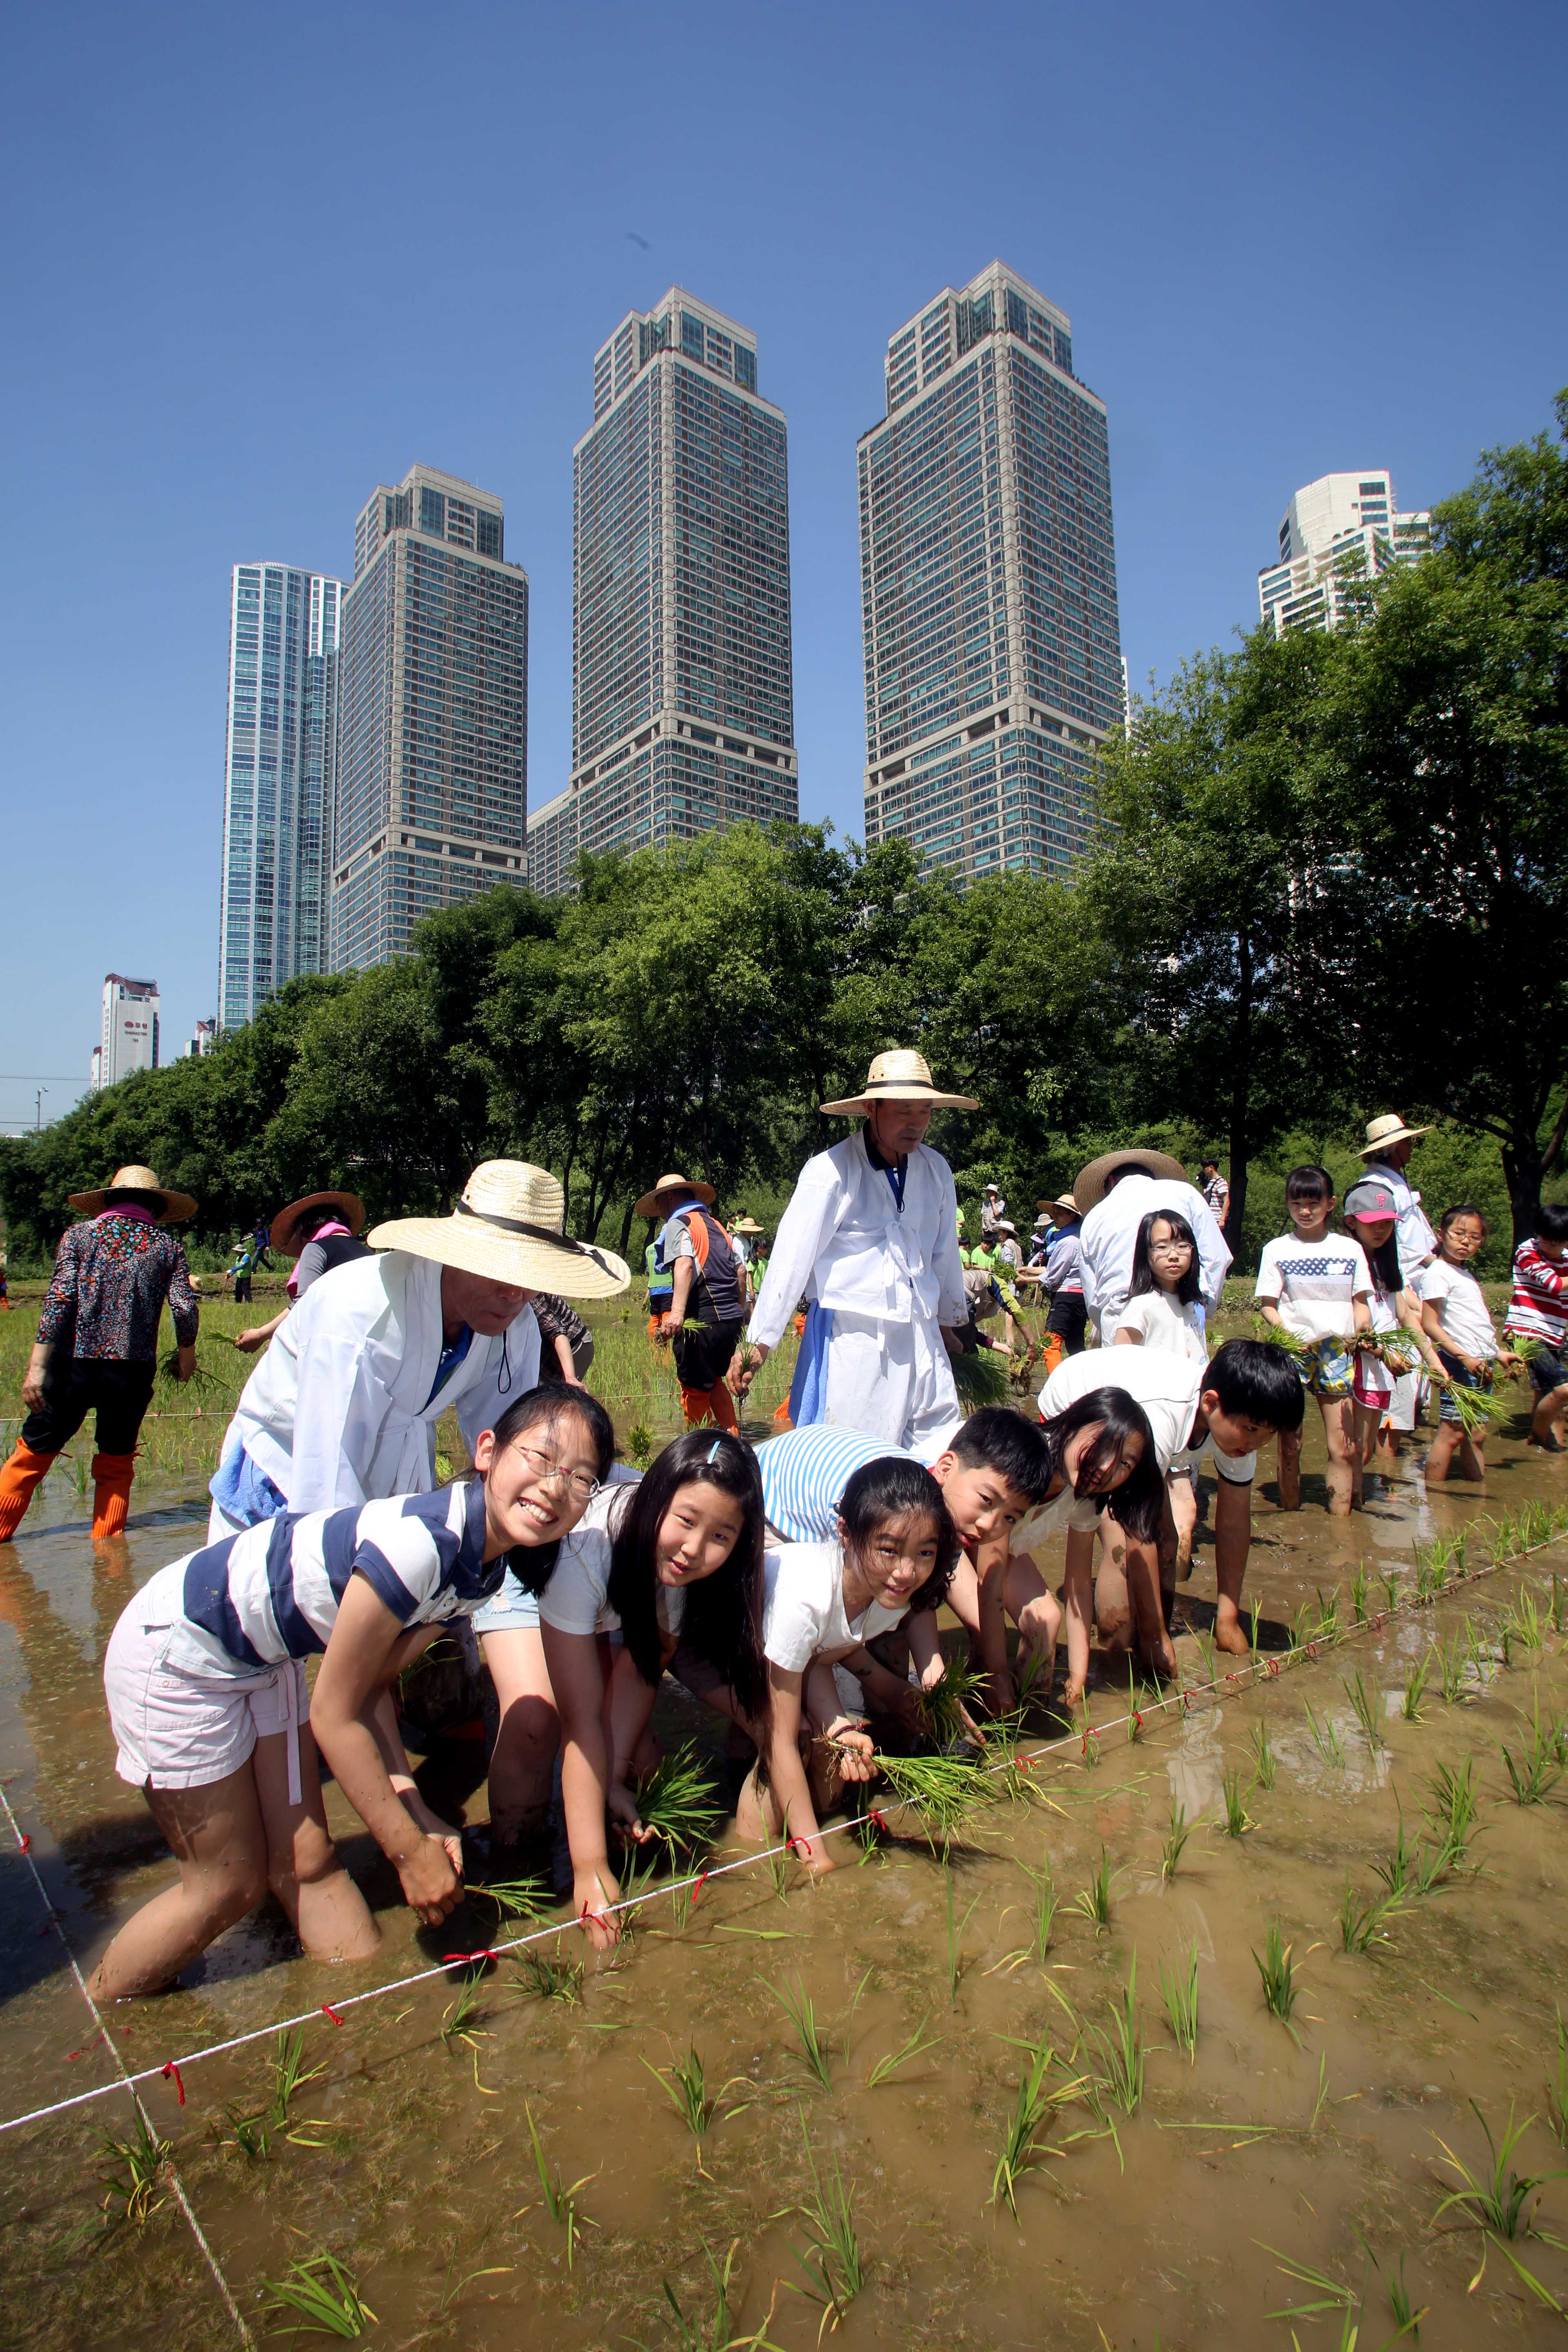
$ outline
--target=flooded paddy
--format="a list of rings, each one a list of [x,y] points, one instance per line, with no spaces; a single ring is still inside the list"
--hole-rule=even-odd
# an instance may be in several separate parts
[[[1541,2235],[1486,2239],[1447,2154],[1489,2185],[1488,2140],[1526,2125],[1502,2171],[1543,2177],[1563,2165],[1557,2015],[1568,1951],[1567,1712],[1568,1541],[1410,1606],[1430,1546],[1474,1526],[1468,1570],[1489,1558],[1484,1522],[1568,1500],[1563,1463],[1525,1452],[1521,1429],[1490,1439],[1489,1492],[1425,1491],[1410,1459],[1345,1523],[1323,1516],[1320,1431],[1309,1427],[1305,1510],[1284,1517],[1262,1458],[1249,1577],[1266,1659],[1338,1616],[1318,1655],[1128,1723],[1125,1675],[1090,1690],[1096,1738],[1041,1717],[1022,1783],[970,1816],[945,1853],[889,1808],[887,1834],[834,1839],[840,1867],[817,1885],[764,1860],[710,1880],[693,1905],[660,1893],[612,1961],[594,1961],[573,1929],[486,1966],[465,2015],[461,1967],[328,2018],[320,2005],[519,1936],[478,1893],[434,1936],[418,1930],[386,1865],[331,1789],[328,1813],[384,1931],[379,1960],[353,1972],[304,1963],[274,1913],[224,1937],[174,1995],[116,2010],[108,2025],[128,2068],[153,2067],[303,2011],[300,2087],[280,2106],[271,2037],[145,2084],[142,2097],[255,2338],[294,2326],[264,2307],[261,2284],[326,2251],[345,2267],[386,2346],[680,2346],[667,2284],[699,2340],[845,2345],[1128,2347],[1342,2343],[1343,2295],[1364,2348],[1395,2338],[1401,2278],[1426,2347],[1557,2341],[1568,2255]],[[0,2114],[18,2115],[113,2077],[29,1867],[83,1969],[171,1868],[139,1797],[115,1779],[98,1661],[128,1594],[202,1534],[203,1478],[191,1468],[139,1483],[127,1540],[95,1554],[69,1475],[56,1473],[0,1565],[0,1777],[30,1853],[0,1833]],[[164,2173],[144,2223],[105,2217],[103,2135],[131,2136],[124,2091],[0,2137],[0,2342],[206,2347],[237,2335]],[[1206,1525],[1176,1607],[1184,1678],[1205,1685],[1214,1574]],[[483,1823],[482,1751],[454,1741],[426,1766],[432,1796]],[[847,2198],[864,2283],[850,2295],[845,2259],[814,2251],[812,2209]],[[695,1735],[733,1787],[718,1721],[684,1707],[667,1685],[657,1723],[667,1741]],[[1568,2181],[1549,2180],[1523,2219],[1568,2240]],[[1166,2007],[1195,1973],[1196,2041],[1189,2059]],[[704,2069],[696,2136],[677,2101],[694,2049]],[[997,2174],[1025,2084],[1036,2110]],[[811,2004],[819,2066],[788,2012]],[[732,2250],[726,2322],[715,2329],[716,2284]],[[1366,1922],[1393,1878],[1404,1898]]]

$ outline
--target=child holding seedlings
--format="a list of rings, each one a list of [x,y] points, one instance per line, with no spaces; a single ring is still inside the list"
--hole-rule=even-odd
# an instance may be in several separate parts
[[[895,1454],[866,1463],[853,1473],[843,1492],[836,1542],[787,1545],[768,1553],[763,1639],[771,1699],[771,1725],[759,1739],[759,1759],[742,1792],[736,1818],[743,1833],[763,1840],[785,1833],[809,1871],[822,1874],[834,1867],[818,1827],[821,1815],[838,1801],[844,1784],[875,1779],[874,1750],[854,1679],[839,1680],[844,1660],[909,1617],[910,1651],[923,1688],[940,1682],[943,1667],[934,1623],[958,1555],[958,1539],[938,1482],[911,1457]]]
[[[1363,1177],[1348,1190],[1342,1215],[1347,1230],[1363,1246],[1372,1280],[1368,1325],[1356,1349],[1352,1388],[1356,1429],[1356,1448],[1363,1471],[1375,1454],[1384,1420],[1394,1401],[1395,1374],[1384,1360],[1384,1342],[1402,1330],[1409,1333],[1439,1390],[1448,1384],[1448,1375],[1423,1324],[1421,1301],[1402,1273],[1396,1237],[1398,1205],[1393,1191],[1379,1179]],[[1409,1357],[1407,1349],[1386,1348],[1386,1353]]]
[[[1512,1272],[1513,1286],[1508,1322],[1510,1332],[1537,1341],[1528,1367],[1536,1398],[1529,1442],[1549,1452],[1562,1452],[1568,1436],[1564,1424],[1568,1410],[1568,1204],[1538,1207],[1534,1216],[1532,1235],[1515,1251]]]
[[[1174,1211],[1156,1211],[1142,1218],[1135,1239],[1130,1295],[1120,1314],[1107,1317],[1106,1340],[1114,1345],[1144,1345],[1205,1365],[1208,1355],[1200,1297],[1201,1277],[1195,1235],[1187,1221]],[[1195,1477],[1191,1470],[1171,1471],[1166,1487],[1177,1539],[1176,1573],[1184,1580],[1191,1575],[1192,1549],[1197,1517]]]
[[[1471,1202],[1446,1209],[1440,1221],[1438,1255],[1425,1267],[1418,1283],[1425,1332],[1436,1344],[1451,1385],[1441,1396],[1438,1430],[1425,1462],[1427,1483],[1446,1483],[1457,1450],[1461,1476],[1484,1484],[1484,1427],[1466,1428],[1453,1394],[1457,1388],[1490,1392],[1497,1366],[1511,1369],[1519,1360],[1500,1350],[1495,1330],[1480,1288],[1467,1266],[1483,1246],[1489,1230],[1483,1212]]]
[[[91,1979],[99,2001],[160,1990],[272,1889],[312,1958],[364,1959],[377,1948],[380,1933],[327,1833],[317,1759],[318,1745],[343,1792],[396,1869],[406,1898],[425,1926],[437,1926],[461,1900],[460,1843],[417,1795],[398,1735],[393,1683],[450,1617],[470,1612],[499,1586],[507,1562],[549,1562],[610,1469],[615,1433],[602,1405],[583,1391],[550,1389],[525,1393],[475,1444],[476,1477],[436,1492],[260,1522],[159,1570],[123,1612],[106,1649],[104,1676],[121,1778],[140,1787],[180,1867],[179,1884],[153,1898],[115,1937]],[[322,1663],[307,1706],[303,1659],[319,1653]]]
[[[619,1937],[611,1908],[619,1899],[619,1883],[607,1857],[606,1816],[637,1843],[650,1839],[628,1782],[665,1666],[672,1663],[700,1697],[726,1687],[737,1712],[765,1740],[769,1697],[762,1645],[764,1534],[762,1488],[753,1451],[732,1434],[691,1432],[667,1446],[640,1482],[611,1489],[603,1509],[569,1538],[538,1591],[545,1661],[563,1727],[563,1798],[574,1876],[574,1906],[595,1950],[608,1948]]]
[[[1329,1234],[1329,1219],[1337,1202],[1331,1177],[1322,1167],[1311,1163],[1293,1169],[1287,1179],[1287,1208],[1293,1232],[1264,1244],[1254,1294],[1264,1319],[1302,1344],[1297,1365],[1304,1386],[1318,1402],[1323,1423],[1327,1457],[1327,1507],[1331,1516],[1347,1516],[1362,1503],[1363,1461],[1356,1436],[1353,1398],[1354,1334],[1371,1327],[1372,1275],[1361,1244],[1352,1237]],[[1279,1468],[1281,1509],[1300,1509],[1301,1435],[1299,1430],[1279,1433]]]

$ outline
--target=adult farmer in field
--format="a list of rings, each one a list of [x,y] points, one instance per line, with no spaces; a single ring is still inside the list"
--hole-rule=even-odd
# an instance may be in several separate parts
[[[724,1379],[744,1327],[743,1276],[727,1230],[713,1213],[714,1187],[674,1172],[660,1177],[653,1190],[636,1202],[634,1214],[663,1219],[656,1262],[672,1277],[671,1297],[661,1319],[661,1330],[670,1340],[688,1427],[711,1423],[732,1431],[736,1428],[735,1406]]]
[[[952,1174],[945,1160],[923,1141],[934,1108],[978,1108],[974,1099],[939,1091],[921,1055],[899,1049],[875,1057],[862,1094],[821,1107],[826,1115],[864,1118],[865,1127],[806,1163],[783,1217],[747,1336],[763,1359],[777,1344],[801,1296],[809,1303],[788,1409],[795,1427],[823,1422],[868,1433],[911,1449],[944,1439],[962,1420],[943,1328],[956,1331],[967,1319]],[[755,1370],[735,1358],[731,1383],[742,1395]]]
[[[450,1217],[395,1219],[368,1236],[378,1255],[318,1281],[280,1328],[242,1394],[213,1484],[209,1541],[278,1513],[340,1508],[396,1495],[431,1492],[436,1483],[435,1431],[441,1413],[452,1406],[469,1453],[510,1402],[538,1383],[541,1337],[531,1302],[536,1288],[581,1298],[610,1296],[627,1287],[629,1274],[621,1259],[563,1235],[564,1197],[553,1175],[525,1163],[493,1160],[475,1170]]]
[[[1130,1294],[1135,1242],[1142,1219],[1155,1210],[1173,1210],[1187,1220],[1196,1239],[1201,1266],[1201,1297],[1210,1312],[1218,1307],[1232,1253],[1203,1193],[1191,1184],[1181,1163],[1168,1154],[1144,1148],[1127,1148],[1104,1154],[1084,1166],[1074,1181],[1073,1195],[1083,1220],[1079,1237],[1079,1258],[1084,1304],[1098,1330],[1106,1335]]]
[[[0,1540],[10,1539],[47,1470],[91,1411],[95,1415],[93,1540],[120,1536],[126,1523],[138,1433],[153,1392],[159,1319],[167,1300],[177,1342],[175,1377],[183,1381],[193,1376],[199,1312],[182,1245],[162,1228],[195,1215],[195,1201],[161,1186],[152,1170],[133,1164],[118,1170],[108,1187],[68,1197],[89,1221],[69,1226],[59,1244],[22,1394],[27,1412],[17,1446],[0,1472]]]
[[[362,1239],[366,1210],[359,1197],[346,1192],[330,1191],[312,1193],[289,1204],[272,1220],[268,1245],[279,1255],[296,1261],[287,1282],[288,1303],[268,1323],[238,1332],[233,1344],[245,1353],[258,1352],[282,1325],[291,1308],[322,1274],[371,1255],[368,1244]]]
[[[1420,1193],[1413,1189],[1405,1172],[1415,1141],[1431,1129],[1411,1127],[1397,1114],[1384,1114],[1366,1123],[1366,1141],[1360,1152],[1364,1163],[1363,1180],[1380,1182],[1393,1195],[1396,1215],[1395,1242],[1401,1271],[1407,1284],[1416,1285],[1422,1269],[1438,1255],[1437,1236],[1422,1209]],[[1398,1456],[1401,1437],[1415,1431],[1422,1375],[1417,1368],[1395,1375],[1386,1406],[1392,1454]]]

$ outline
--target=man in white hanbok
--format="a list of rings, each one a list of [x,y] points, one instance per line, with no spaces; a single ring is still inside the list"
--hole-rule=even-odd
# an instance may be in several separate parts
[[[923,1141],[933,1108],[977,1108],[974,1099],[939,1092],[921,1055],[897,1050],[875,1057],[862,1095],[821,1106],[826,1115],[865,1117],[865,1128],[806,1162],[781,1223],[745,1339],[757,1352],[748,1366],[739,1351],[731,1367],[731,1386],[743,1394],[761,1359],[777,1345],[802,1297],[808,1302],[806,1326],[789,1399],[794,1425],[824,1423],[862,1431],[910,1450],[939,1447],[962,1421],[943,1327],[955,1330],[968,1317],[958,1243],[954,1180],[945,1160]]]
[[[1232,1254],[1211,1208],[1173,1156],[1148,1148],[1132,1147],[1101,1155],[1080,1171],[1074,1183],[1073,1196],[1083,1219],[1079,1233],[1079,1266],[1085,1307],[1097,1329],[1106,1334],[1129,1298],[1137,1232],[1144,1217],[1158,1210],[1175,1211],[1192,1226],[1198,1251],[1202,1303],[1210,1313],[1218,1307]]]
[[[405,1218],[379,1226],[368,1237],[379,1253],[319,1277],[279,1328],[240,1397],[212,1486],[209,1542],[278,1513],[335,1509],[435,1488],[437,1422],[452,1406],[468,1450],[510,1401],[539,1382],[540,1335],[531,1301],[536,1288],[568,1297],[605,1297],[626,1287],[630,1275],[620,1258],[565,1238],[563,1194],[552,1175],[523,1163],[491,1160],[476,1169],[450,1218]]]
[[[1412,1287],[1417,1285],[1422,1271],[1437,1254],[1438,1239],[1422,1207],[1420,1193],[1412,1187],[1405,1171],[1416,1140],[1431,1129],[1410,1127],[1398,1114],[1384,1114],[1366,1123],[1366,1143],[1361,1150],[1365,1176],[1384,1184],[1394,1199],[1397,1221],[1395,1239],[1402,1274]],[[1424,1375],[1415,1369],[1395,1376],[1386,1414],[1393,1431],[1401,1435],[1414,1431]]]

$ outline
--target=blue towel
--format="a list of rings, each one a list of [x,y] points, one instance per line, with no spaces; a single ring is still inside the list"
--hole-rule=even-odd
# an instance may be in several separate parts
[[[225,1456],[209,1484],[209,1492],[226,1517],[248,1527],[288,1512],[287,1499],[245,1450],[243,1444],[237,1442]]]
[[[824,1422],[827,1380],[827,1351],[832,1334],[833,1313],[814,1300],[807,1306],[805,1329],[792,1381],[788,1406],[792,1423],[797,1428]]]

